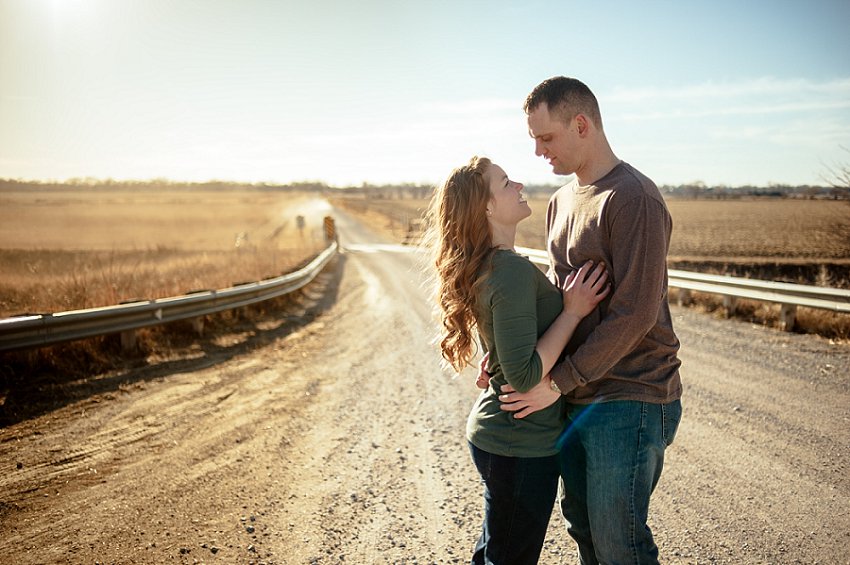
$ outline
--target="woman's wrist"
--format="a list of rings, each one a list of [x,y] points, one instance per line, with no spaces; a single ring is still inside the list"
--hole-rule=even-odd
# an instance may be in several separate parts
[[[565,309],[562,311],[561,316],[566,322],[572,322],[577,325],[583,317],[575,313],[569,311]]]

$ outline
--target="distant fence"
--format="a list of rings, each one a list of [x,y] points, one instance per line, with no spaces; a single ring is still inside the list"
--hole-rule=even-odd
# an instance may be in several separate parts
[[[734,312],[736,299],[748,299],[776,303],[780,304],[780,323],[787,332],[794,328],[797,307],[806,307],[850,314],[850,290],[785,283],[717,275],[713,275],[670,269],[668,273],[668,283],[670,287],[678,289],[677,299],[680,305],[690,302],[690,292],[694,291],[720,295],[724,296],[724,305],[730,313]],[[533,262],[544,265],[549,265],[547,253],[541,250],[529,248],[517,248],[518,252],[528,256]]]
[[[331,230],[328,237],[331,244],[306,266],[299,270],[279,277],[217,290],[203,291],[187,295],[131,303],[114,306],[31,316],[25,316],[0,319],[0,351],[6,351],[44,346],[96,336],[121,333],[122,348],[129,349],[135,348],[135,330],[181,320],[191,320],[196,331],[201,332],[203,328],[203,316],[264,301],[296,291],[311,282],[335,255],[338,250],[335,231]]]

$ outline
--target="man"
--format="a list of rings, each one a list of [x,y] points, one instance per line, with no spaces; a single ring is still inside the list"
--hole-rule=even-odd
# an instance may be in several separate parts
[[[559,286],[586,261],[605,262],[614,291],[579,326],[564,353],[564,358],[536,388],[524,394],[502,387],[503,408],[522,418],[565,396],[567,417],[562,450],[561,507],[571,536],[577,541],[581,565],[658,563],[658,551],[647,523],[650,496],[660,476],[666,447],[673,441],[681,415],[678,348],[667,301],[667,256],[672,226],[666,205],[654,182],[615,156],[606,138],[596,98],[586,85],[573,78],[555,77],[542,82],[529,95],[525,104],[530,136],[535,140],[535,154],[548,159],[554,173],[576,177],[552,196],[547,211],[547,246],[550,258],[550,276]]]

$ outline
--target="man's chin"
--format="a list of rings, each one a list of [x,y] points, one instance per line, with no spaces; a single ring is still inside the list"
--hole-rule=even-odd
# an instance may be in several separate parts
[[[556,165],[552,165],[552,173],[556,175],[564,175],[569,174],[564,172],[562,168]]]

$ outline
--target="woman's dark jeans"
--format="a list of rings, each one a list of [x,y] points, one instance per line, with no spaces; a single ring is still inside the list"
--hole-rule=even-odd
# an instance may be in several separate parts
[[[507,457],[491,454],[469,443],[472,457],[484,483],[485,514],[481,535],[475,546],[471,563],[475,565],[512,565],[537,564],[544,540],[557,492],[559,475],[559,456],[528,458]]]

